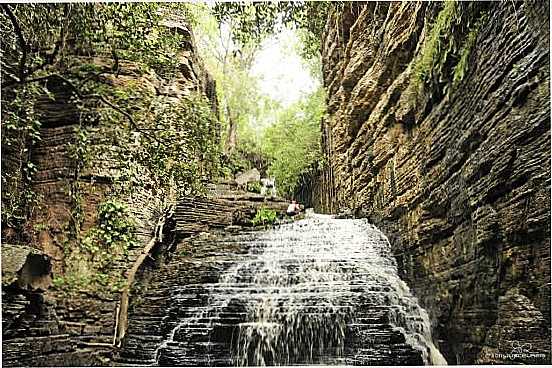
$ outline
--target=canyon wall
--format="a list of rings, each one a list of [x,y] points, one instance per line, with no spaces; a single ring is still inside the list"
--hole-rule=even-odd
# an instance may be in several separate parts
[[[328,92],[328,115],[323,124],[323,143],[329,163],[317,187],[313,203],[320,211],[335,212],[348,209],[358,216],[367,217],[384,231],[390,239],[403,276],[433,318],[434,335],[449,364],[495,363],[550,363],[550,119],[549,6],[547,2],[432,3],[426,2],[372,2],[349,4],[329,17],[322,43],[324,84]]]
[[[96,101],[89,102],[85,108],[75,100],[72,89],[62,77],[51,78],[47,85],[51,94],[40,98],[35,107],[41,122],[39,134],[41,139],[27,148],[28,155],[21,157],[9,153],[1,159],[12,166],[31,163],[36,169],[31,180],[22,185],[29,186],[38,198],[30,217],[21,229],[3,228],[2,271],[3,363],[8,366],[107,365],[111,357],[121,295],[120,288],[132,266],[154,234],[154,230],[167,200],[147,181],[123,200],[135,221],[134,234],[137,241],[123,252],[108,249],[109,264],[101,266],[94,252],[86,264],[82,262],[84,257],[90,257],[81,249],[88,230],[97,225],[99,205],[116,197],[114,184],[124,165],[115,153],[121,153],[127,136],[109,134],[109,122],[86,120],[86,114],[101,114],[107,107]],[[77,54],[70,58],[74,68],[100,71],[97,76],[108,89],[131,93],[136,85],[156,96],[163,96],[177,102],[195,92],[206,97],[214,113],[218,113],[214,82],[204,68],[198,56],[190,29],[183,23],[171,21],[164,25],[184,36],[180,51],[177,56],[179,69],[172,78],[167,79],[138,62],[117,60],[117,70],[110,70],[115,60],[105,56],[85,57]],[[9,207],[10,193],[3,189],[3,208]],[[117,286],[110,281],[96,280],[100,276],[117,276]],[[81,234],[71,238],[71,229],[76,222]],[[130,100],[121,107],[130,110],[134,101]],[[33,280],[38,277],[48,281],[36,284]],[[126,124],[126,118],[122,117],[116,124]],[[5,249],[5,243],[13,244]],[[40,256],[40,262],[33,260]]]

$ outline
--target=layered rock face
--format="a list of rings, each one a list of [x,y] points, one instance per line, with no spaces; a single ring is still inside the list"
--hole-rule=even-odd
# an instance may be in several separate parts
[[[37,168],[30,185],[40,199],[26,226],[28,235],[3,233],[3,241],[18,243],[11,247],[20,251],[27,248],[19,244],[26,241],[33,249],[39,249],[47,261],[49,268],[45,275],[51,283],[52,276],[64,276],[69,264],[68,256],[79,245],[68,241],[70,223],[75,220],[75,206],[83,216],[81,228],[84,232],[96,223],[99,203],[110,198],[114,180],[119,173],[121,164],[111,156],[118,146],[117,137],[110,139],[104,133],[102,124],[81,125],[83,107],[73,103],[71,90],[62,79],[53,78],[47,83],[52,95],[43,97],[34,108],[39,112],[42,125],[40,132],[41,140],[29,150],[28,160]],[[108,363],[112,351],[120,296],[119,292],[104,291],[100,296],[93,291],[67,295],[62,284],[56,290],[26,286],[20,278],[14,280],[3,278],[3,363],[8,366],[30,365],[73,366],[104,365]],[[168,80],[150,71],[144,73],[144,65],[119,59],[117,71],[105,72],[100,75],[105,85],[124,90],[128,86],[137,85],[157,96],[164,96],[175,101],[196,92],[208,98],[215,113],[217,109],[214,82],[203,67],[196,50],[191,32],[183,23],[172,21],[164,25],[185,36],[178,58],[179,64],[177,75]],[[138,241],[123,255],[109,255],[115,259],[108,272],[120,274],[123,279],[151,237],[164,201],[152,188],[145,187],[133,192],[127,202],[130,211],[137,220],[135,234]],[[76,56],[70,60],[77,66],[88,65],[109,70],[114,61],[107,57],[86,57]],[[89,157],[86,167],[81,167],[85,159],[74,147],[84,129],[89,141],[81,144],[103,154]],[[22,275],[43,272],[30,261],[13,271]]]
[[[348,208],[378,224],[390,239],[403,276],[432,317],[440,350],[451,364],[510,362],[550,363],[550,121],[548,4],[543,2],[518,2],[477,4],[377,2],[347,6],[330,17],[323,40],[323,75],[328,94],[328,118],[323,124],[324,142],[329,164],[313,201],[321,210],[332,211]]]
[[[61,80],[52,79],[48,86],[54,97],[43,97],[36,108],[40,112],[42,124],[40,143],[31,148],[31,161],[38,167],[33,179],[33,190],[42,198],[30,222],[41,225],[33,240],[48,254],[54,258],[54,271],[63,272],[61,261],[64,255],[63,238],[68,223],[74,221],[76,200],[81,200],[78,204],[83,217],[82,228],[86,230],[96,222],[98,204],[110,197],[106,194],[112,189],[114,180],[120,175],[123,164],[116,154],[119,144],[127,137],[109,136],[111,132],[101,123],[85,125],[81,122],[83,113],[81,106],[72,102],[73,91]],[[131,91],[138,87],[154,96],[162,96],[176,103],[181,99],[193,93],[199,93],[208,98],[214,113],[218,110],[214,81],[204,68],[198,56],[191,32],[185,23],[168,22],[164,25],[185,36],[178,58],[178,71],[169,79],[164,78],[150,69],[144,73],[145,66],[141,63],[122,60],[117,61],[117,71],[107,72],[113,63],[113,59],[105,57],[75,57],[71,62],[77,66],[90,65],[103,71],[98,78],[108,88]],[[145,184],[126,199],[133,216],[137,219],[137,236],[143,242],[148,242],[165,200]],[[91,147],[86,154],[75,150],[75,145],[80,144],[79,129],[87,135],[85,145]],[[92,106],[93,114],[106,106]]]

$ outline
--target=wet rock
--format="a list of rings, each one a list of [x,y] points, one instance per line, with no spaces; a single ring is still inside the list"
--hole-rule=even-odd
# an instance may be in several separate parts
[[[187,366],[271,365],[286,364],[419,365],[428,361],[429,321],[396,273],[396,265],[385,237],[363,220],[320,218],[315,217],[276,227],[272,230],[223,234],[213,237],[194,237],[179,243],[171,261],[153,273],[145,290],[134,299],[129,317],[129,329],[116,360],[117,364]]]
[[[504,364],[512,361],[525,364],[534,364],[547,358],[544,352],[549,348],[550,341],[547,337],[547,331],[549,327],[546,320],[542,314],[534,305],[528,297],[520,294],[518,289],[510,289],[504,296],[499,297],[499,318],[486,334],[485,348],[478,354],[477,362],[491,362],[495,364]]]
[[[181,236],[188,236],[207,231],[211,229],[222,229],[232,226],[252,226],[251,221],[260,208],[266,208],[274,210],[281,216],[284,215],[288,205],[283,199],[279,198],[266,197],[252,193],[245,193],[238,191],[233,191],[225,194],[214,197],[195,197],[181,198],[178,203],[175,210],[176,230]]]
[[[236,225],[231,225],[224,228],[225,233],[226,232],[233,233],[236,233],[243,229],[241,228],[243,227]]]

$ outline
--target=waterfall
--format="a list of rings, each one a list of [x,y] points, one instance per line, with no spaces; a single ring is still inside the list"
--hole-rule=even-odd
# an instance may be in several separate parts
[[[162,365],[292,365],[296,364],[359,365],[447,364],[432,342],[429,318],[405,283],[399,278],[388,240],[380,231],[365,220],[335,219],[329,216],[315,215],[306,219],[267,230],[226,236],[209,244],[214,248],[232,245],[238,251],[234,259],[221,269],[217,279],[198,285],[183,285],[179,297],[191,312],[174,324],[162,343],[155,350],[155,362]],[[206,298],[204,305],[195,307],[187,300],[198,297],[198,287]]]

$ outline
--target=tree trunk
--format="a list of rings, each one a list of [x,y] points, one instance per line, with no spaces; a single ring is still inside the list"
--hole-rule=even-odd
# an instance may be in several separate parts
[[[239,119],[234,119],[234,118],[231,113],[229,107],[227,107],[228,126],[227,133],[227,137],[225,145],[225,153],[229,154],[233,152],[235,150],[237,141],[237,120]]]

